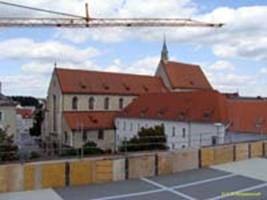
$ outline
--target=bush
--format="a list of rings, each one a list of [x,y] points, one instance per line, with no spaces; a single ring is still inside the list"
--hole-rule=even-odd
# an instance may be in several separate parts
[[[65,157],[70,156],[77,156],[78,150],[73,148],[67,148],[69,149],[65,149],[61,154],[61,156]]]
[[[34,152],[34,151],[30,153],[30,159],[37,159],[41,157],[41,156],[38,152]]]
[[[164,129],[164,128],[163,124],[162,126],[155,126],[154,128],[150,128],[146,129],[147,128],[142,128],[138,133],[138,135],[133,137],[133,138],[128,141],[123,141],[122,145],[120,146],[119,150],[123,152],[127,151],[131,152],[136,151],[143,151],[160,150],[164,150],[168,149],[167,145],[166,144],[167,141]]]
[[[90,141],[86,143],[86,145],[85,143],[83,147],[84,155],[91,155],[102,154],[103,152],[103,150],[97,147],[97,144],[93,142]]]
[[[0,129],[0,161],[11,161],[18,160],[18,147],[14,144],[13,137],[14,136],[8,136],[5,131],[4,131]]]

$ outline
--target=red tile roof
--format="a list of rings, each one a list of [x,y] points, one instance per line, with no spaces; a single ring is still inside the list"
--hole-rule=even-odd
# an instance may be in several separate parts
[[[63,93],[89,94],[109,94],[132,95],[138,95],[147,93],[160,92],[164,92],[167,90],[164,84],[160,78],[151,76],[137,75],[124,74],[116,73],[100,72],[92,71],[76,70],[62,69],[56,69],[56,73],[58,77],[61,88]]]
[[[33,118],[33,110],[29,109],[25,109],[19,108],[17,110],[16,108],[16,113],[19,115],[21,115],[23,119],[29,119]]]
[[[171,85],[173,89],[179,88],[180,89],[199,89],[212,90],[212,87],[205,75],[201,69],[200,66],[196,65],[182,63],[174,62],[169,61],[167,64],[162,63],[166,73],[170,81]]]
[[[227,119],[227,109],[226,98],[218,92],[214,91],[195,91],[191,92],[179,92],[175,93],[155,94],[149,94],[141,96],[126,108],[123,113],[119,115],[120,117],[135,118],[140,118],[159,119],[179,121],[187,121],[208,123],[212,123],[219,122],[226,123]]]
[[[252,100],[234,99],[230,99],[232,100],[228,100],[229,116],[229,120],[231,123],[230,130],[234,132],[253,133],[266,133],[267,135],[267,100]]]
[[[70,129],[75,130],[83,129],[86,130],[107,129],[114,129],[114,118],[117,113],[118,112],[64,112],[64,117]]]

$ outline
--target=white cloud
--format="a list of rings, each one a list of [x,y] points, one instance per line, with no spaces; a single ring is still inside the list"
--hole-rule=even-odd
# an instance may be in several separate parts
[[[261,68],[260,73],[264,75],[267,75],[267,68]]]
[[[90,47],[85,49],[81,49],[62,43],[56,41],[52,41],[36,42],[30,39],[24,38],[19,38],[15,39],[5,40],[0,42],[0,59],[19,59],[24,60],[31,59],[41,61],[60,61],[69,62],[67,61],[78,62],[85,61],[89,58],[99,55],[99,51],[97,49]]]
[[[142,58],[132,63],[128,64],[124,63],[119,59],[115,59],[112,64],[105,68],[105,71],[123,72],[136,74],[153,75],[154,75],[155,72],[159,62],[159,60],[158,56],[150,56],[152,57],[148,57]]]
[[[233,68],[235,68],[233,64],[227,61],[223,60],[218,60],[220,61],[216,61],[214,64],[213,63],[210,67],[211,70],[220,71],[231,71],[235,69]]]
[[[0,76],[0,79],[3,83],[4,87],[8,87],[8,95],[33,95],[39,97],[45,97],[52,72],[55,66],[53,62],[44,62],[34,61],[22,65],[22,73],[18,75]],[[96,63],[88,60],[83,62],[78,63],[74,62],[61,62],[57,63],[57,67],[62,68],[75,69],[96,70],[125,73],[144,74],[148,74],[153,75],[157,67],[158,63],[158,56],[152,56],[150,57],[145,57],[131,63],[127,64],[119,59],[115,59],[112,63],[106,66],[100,66]]]

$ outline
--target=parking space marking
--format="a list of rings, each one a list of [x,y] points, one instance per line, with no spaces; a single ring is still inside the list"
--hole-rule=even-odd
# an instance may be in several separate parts
[[[235,191],[231,192],[229,192],[229,195],[227,195],[221,196],[223,195],[218,196],[208,199],[209,200],[218,200],[225,199],[225,198],[233,196],[234,193],[238,193],[247,192],[257,189],[263,188],[263,187],[267,186],[267,183],[262,183],[264,184],[261,184],[250,187]]]
[[[105,197],[90,199],[93,200],[107,200],[120,199],[124,198],[133,197],[141,196],[151,194],[163,192],[166,190],[163,189],[154,189],[156,190],[152,190],[141,192],[131,193],[127,194],[117,195]]]
[[[165,191],[167,191],[177,195],[184,198],[188,200],[198,200],[194,198],[183,193],[179,192],[174,189],[170,187],[167,187],[156,182],[145,178],[141,178],[141,180],[142,180],[153,185],[162,189]]]
[[[173,189],[179,189],[183,188],[197,185],[211,182],[225,179],[237,176],[238,175],[232,174],[228,175],[212,178],[203,180],[189,183],[181,185],[179,185],[171,187]]]
[[[228,174],[230,175],[226,175],[203,180],[175,186],[169,187],[167,187],[149,179],[145,178],[141,178],[141,180],[145,181],[145,182],[153,185],[159,188],[161,189],[158,189],[141,192],[132,193],[126,194],[116,195],[91,199],[94,200],[109,200],[126,198],[130,197],[134,197],[152,194],[154,193],[158,193],[166,191],[170,192],[183,197],[186,199],[190,200],[194,200],[196,199],[192,197],[180,192],[176,191],[176,189],[178,189],[193,186],[197,185],[211,182],[225,179],[237,176],[238,175],[232,174]]]

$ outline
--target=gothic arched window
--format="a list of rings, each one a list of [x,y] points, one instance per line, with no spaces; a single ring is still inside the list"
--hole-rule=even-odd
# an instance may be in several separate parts
[[[110,100],[107,96],[104,101],[104,106],[105,110],[109,110],[109,108]]]
[[[124,101],[123,98],[120,98],[119,101],[119,109],[123,109],[124,105]]]
[[[90,97],[89,100],[89,108],[90,110],[94,110],[95,104],[95,98],[94,97]]]
[[[77,110],[78,108],[78,98],[77,97],[73,97],[72,102],[72,108],[73,110]]]

